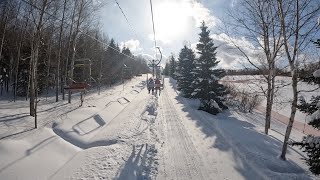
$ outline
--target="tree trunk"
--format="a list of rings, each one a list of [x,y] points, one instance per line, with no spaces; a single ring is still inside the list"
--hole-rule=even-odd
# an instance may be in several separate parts
[[[276,76],[274,72],[275,67],[274,69],[274,63],[273,66],[272,70],[273,72],[271,82],[271,88],[270,103],[271,105],[270,110],[271,108],[270,113],[270,117],[272,114],[272,110],[274,99],[275,83],[275,78]],[[271,118],[268,125],[269,130],[271,126]]]
[[[36,52],[35,46],[33,46],[31,51],[30,68],[31,69],[30,72],[30,91],[29,89],[30,93],[30,115],[33,116],[35,115],[35,84],[36,79],[35,78],[36,69],[35,64],[35,50]]]
[[[63,13],[61,22],[59,35],[59,39],[58,56],[57,64],[56,77],[56,102],[60,101],[59,100],[59,96],[60,80],[60,67],[61,55],[62,43],[62,39],[63,29],[65,13],[66,5],[66,0],[64,2],[64,4]]]
[[[0,49],[0,63],[2,60],[2,54],[4,43],[5,35],[7,26],[7,22],[8,16],[6,13],[5,18],[4,25],[2,35]]]
[[[47,68],[47,72],[46,87],[46,98],[48,97],[49,89],[49,83],[50,75],[51,59],[51,53],[52,47],[50,42],[48,49],[49,47],[48,53],[48,57]]]
[[[297,77],[297,72],[298,71],[294,70],[292,72],[292,81],[293,95],[293,99],[291,107],[291,112],[288,125],[286,131],[283,146],[281,154],[281,159],[286,160],[286,154],[288,143],[288,142],[291,132],[293,125],[296,112],[297,106],[298,95],[297,86],[298,82]],[[294,66],[295,65],[290,65],[293,66]],[[295,67],[291,67],[293,68]]]
[[[79,10],[77,21],[77,26],[76,26],[73,38],[72,47],[72,53],[70,69],[70,75],[69,84],[70,86],[73,82],[73,77],[74,65],[76,50],[76,45],[77,35],[78,35],[81,22],[82,15],[85,1],[81,0]],[[68,103],[71,103],[71,92],[69,89],[68,94]]]
[[[77,32],[76,34],[75,32],[72,45],[72,54],[70,66],[70,71],[69,84],[70,86],[73,82],[73,77],[74,65],[75,57],[76,49],[75,51],[76,45]],[[71,90],[69,90],[68,93],[68,103],[71,103]]]
[[[26,88],[26,100],[27,102],[29,95],[30,97],[30,90],[31,78],[32,64],[32,59],[33,57],[30,57],[29,67],[28,80],[28,84]],[[31,55],[32,56],[32,52]],[[31,109],[31,106],[30,107]]]
[[[265,129],[265,134],[268,134],[268,131],[270,127],[271,115],[272,107],[271,98],[272,92],[271,94],[272,89],[271,76],[272,76],[270,72],[270,70],[268,75],[267,82],[267,86],[268,84],[267,93],[267,99],[266,112]]]
[[[281,26],[282,33],[284,37],[284,44],[286,55],[287,53],[288,63],[289,63],[292,77],[292,84],[293,96],[291,108],[291,112],[288,125],[286,131],[284,139],[282,151],[280,157],[282,160],[286,160],[286,154],[288,143],[292,128],[296,111],[297,105],[297,99],[298,94],[297,87],[297,68],[295,64],[297,56],[298,47],[299,31],[300,15],[299,0],[295,0],[296,6],[294,10],[295,23],[293,27],[294,31],[294,35],[293,36],[294,40],[293,51],[291,55],[289,48],[290,44],[287,35],[285,19],[285,13],[283,9],[283,2],[282,0],[278,0],[279,16],[280,16]]]
[[[71,20],[71,25],[69,34],[68,45],[67,52],[67,56],[65,64],[65,70],[64,85],[66,86],[68,82],[69,78],[68,70],[69,58],[70,49],[72,37],[73,28],[75,13],[76,9],[76,5],[77,1],[75,1],[74,7]],[[63,100],[65,100],[65,92],[63,89]],[[70,93],[69,90],[68,92]],[[70,101],[71,103],[71,100]]]
[[[48,2],[47,0],[43,0],[41,8],[41,12],[39,14],[39,20],[37,21],[36,28],[33,39],[32,43],[31,56],[31,75],[30,94],[30,115],[35,117],[37,109],[36,108],[38,87],[37,86],[37,68],[39,56],[39,52],[41,37],[43,22],[43,18]],[[35,121],[37,121],[37,118],[35,118]]]
[[[14,102],[16,101],[17,97],[17,90],[18,80],[19,66],[21,53],[22,39],[19,43],[18,47],[17,60],[15,70],[15,75],[14,90]]]
[[[41,34],[37,34],[35,39],[34,46],[32,49],[32,65],[31,76],[30,93],[30,114],[31,116],[35,116],[36,114],[37,108],[36,110],[37,96],[38,89],[37,84],[37,69],[39,54],[40,35]]]

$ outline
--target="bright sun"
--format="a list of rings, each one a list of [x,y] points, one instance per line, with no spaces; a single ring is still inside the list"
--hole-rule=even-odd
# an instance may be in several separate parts
[[[188,12],[191,8],[189,4],[181,2],[173,2],[168,1],[161,3],[157,4],[154,8],[154,17],[155,23],[156,39],[161,41],[164,43],[169,43],[173,41],[184,34],[186,30],[188,23],[188,19],[190,16],[190,11]]]

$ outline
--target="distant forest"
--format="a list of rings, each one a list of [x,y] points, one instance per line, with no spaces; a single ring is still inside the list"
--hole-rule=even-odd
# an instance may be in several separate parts
[[[109,85],[120,81],[124,78],[130,78],[135,75],[142,73],[148,72],[148,68],[146,60],[140,56],[134,56],[128,47],[124,47],[120,48],[117,42],[103,33],[99,20],[98,10],[104,5],[93,0],[5,0],[0,2],[0,96],[4,94],[11,94],[14,101],[19,96],[35,99],[40,94],[47,93],[51,89],[55,91],[56,95],[56,101],[59,100],[58,96],[63,92],[63,88],[71,83],[84,81],[92,86]]]
[[[259,68],[261,69],[253,68],[246,68],[242,69],[226,69],[226,75],[266,75],[268,72],[269,71],[265,68]],[[303,78],[305,77],[312,76],[312,73],[316,70],[320,68],[320,63],[318,62],[313,62],[300,67],[299,69],[298,67],[298,73],[299,77]],[[286,76],[291,77],[291,73],[290,71],[285,69],[286,68],[281,69],[279,68],[275,68],[275,74],[278,76]]]

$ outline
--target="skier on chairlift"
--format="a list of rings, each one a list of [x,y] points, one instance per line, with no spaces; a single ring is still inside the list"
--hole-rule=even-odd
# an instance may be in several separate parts
[[[153,79],[151,76],[148,81],[148,86],[147,84],[148,90],[149,95],[150,93],[151,89],[152,91],[152,95],[154,92],[154,88],[155,84]]]
[[[159,97],[160,95],[160,90],[161,82],[159,78],[158,77],[155,81],[155,85],[156,95],[159,90]]]

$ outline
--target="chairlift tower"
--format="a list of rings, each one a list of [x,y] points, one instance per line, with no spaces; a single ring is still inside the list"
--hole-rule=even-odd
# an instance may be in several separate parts
[[[74,77],[73,81],[77,82],[81,82],[91,84],[91,60],[89,58],[85,58],[83,59],[77,59],[75,60],[74,69]]]
[[[71,92],[80,92],[80,99],[81,103],[80,106],[82,106],[83,100],[83,95],[90,86],[91,84],[91,61],[89,58],[86,58],[82,59],[78,59],[74,61],[73,78],[70,84],[63,89],[65,90],[69,90],[69,98],[71,103]]]
[[[156,59],[151,60],[151,63],[149,64],[152,68],[152,76],[154,79],[155,75],[156,66],[157,68],[160,63],[162,59],[162,53],[159,47],[156,47],[156,50],[157,48],[160,54],[160,59],[154,60]]]

